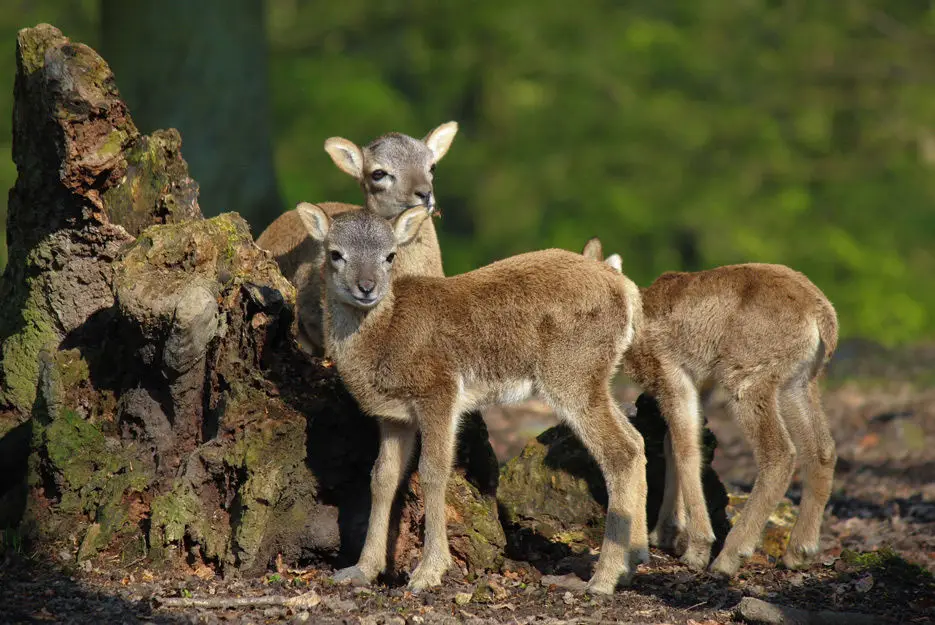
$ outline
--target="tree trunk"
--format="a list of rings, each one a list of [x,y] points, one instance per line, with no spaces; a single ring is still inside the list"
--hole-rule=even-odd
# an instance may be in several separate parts
[[[201,188],[201,198],[210,215],[233,211],[243,216],[258,235],[283,209],[277,188],[272,151],[264,7],[262,0],[215,0],[150,2],[143,0],[101,0],[102,48],[121,85],[121,92],[143,132],[169,127],[177,128],[185,138],[185,156]]]

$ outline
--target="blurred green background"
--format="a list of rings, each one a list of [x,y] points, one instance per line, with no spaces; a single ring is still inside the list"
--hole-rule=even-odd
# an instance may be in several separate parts
[[[362,144],[390,129],[421,137],[439,123],[455,118],[462,129],[437,173],[436,190],[443,216],[439,224],[447,273],[457,273],[514,253],[552,245],[579,250],[588,236],[601,235],[607,249],[621,252],[627,273],[643,285],[669,269],[696,269],[745,261],[782,262],[805,272],[827,293],[839,311],[843,335],[867,337],[891,344],[935,338],[935,17],[934,3],[920,0],[851,0],[844,2],[753,0],[635,0],[631,2],[546,0],[404,0],[365,1],[241,0],[212,19],[236,21],[242,5],[255,5],[268,50],[268,85],[272,155],[279,198],[264,221],[301,200],[360,200],[358,186],[334,167],[321,147],[326,136],[341,135]],[[100,31],[107,0],[0,1],[0,188],[10,188],[16,176],[10,153],[15,40],[17,29],[45,21],[110,56]],[[213,205],[202,195],[203,212],[213,215],[233,207]],[[147,76],[120,76],[116,84],[147,82]]]

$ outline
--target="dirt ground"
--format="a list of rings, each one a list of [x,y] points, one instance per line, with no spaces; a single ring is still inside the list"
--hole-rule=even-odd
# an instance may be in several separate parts
[[[440,590],[414,595],[406,591],[403,579],[385,579],[369,588],[337,587],[329,583],[330,568],[325,564],[287,563],[259,578],[222,579],[205,567],[156,573],[138,563],[123,567],[103,559],[69,572],[41,558],[30,558],[8,545],[0,570],[0,623],[382,623],[403,624],[463,622],[488,623],[660,623],[702,625],[739,622],[734,609],[743,596],[759,597],[773,603],[812,610],[849,611],[875,615],[874,622],[935,623],[935,441],[935,384],[900,381],[891,375],[844,382],[832,375],[823,399],[838,447],[839,458],[834,490],[823,527],[821,559],[808,571],[792,572],[777,568],[772,558],[758,552],[736,579],[725,583],[707,575],[692,573],[667,554],[653,550],[651,562],[640,567],[632,585],[609,598],[590,597],[579,588],[584,583],[568,571],[575,566],[562,561],[548,563],[539,571],[520,561],[508,560],[500,571],[475,580],[454,571]],[[714,465],[731,492],[749,492],[755,475],[753,456],[716,395],[706,413],[719,441]],[[503,460],[518,452],[529,438],[554,423],[554,417],[535,402],[505,410],[491,410],[485,415],[498,456]],[[226,601],[236,597],[260,597],[279,602],[301,595],[305,604],[288,607],[284,605],[175,608],[164,603],[182,599]],[[623,401],[633,401],[637,390],[623,385],[619,393]],[[800,487],[796,478],[787,496],[797,504]]]

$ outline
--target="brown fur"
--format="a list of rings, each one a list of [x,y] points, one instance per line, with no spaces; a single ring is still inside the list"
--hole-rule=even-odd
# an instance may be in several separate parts
[[[621,577],[628,578],[635,564],[648,558],[645,519],[645,459],[642,440],[611,398],[610,383],[624,351],[638,331],[641,317],[638,288],[622,274],[607,266],[564,250],[549,250],[512,257],[466,274],[445,278],[410,275],[392,279],[389,258],[418,226],[419,214],[402,213],[393,230],[385,221],[365,213],[343,214],[333,220],[310,207],[303,214],[310,232],[328,248],[341,251],[342,259],[326,263],[325,334],[327,349],[346,385],[364,410],[380,418],[383,436],[372,482],[373,503],[366,544],[358,564],[337,574],[337,579],[373,579],[386,565],[386,536],[390,505],[413,446],[416,432],[422,432],[422,452],[418,469],[425,494],[426,520],[424,557],[409,582],[415,588],[437,585],[450,562],[445,526],[444,495],[453,456],[459,414],[481,405],[522,400],[537,390],[578,434],[603,469],[609,492],[607,529],[600,559],[589,586],[593,592],[611,593]]]
[[[439,126],[421,140],[397,133],[383,135],[362,148],[343,138],[333,137],[326,141],[325,148],[337,166],[357,180],[365,194],[365,206],[329,202],[316,204],[330,217],[352,210],[368,209],[388,219],[394,218],[404,210],[421,204],[433,211],[435,206],[433,182],[433,166],[445,155],[457,130],[457,124],[449,122]],[[296,210],[291,210],[278,217],[257,239],[257,245],[273,254],[286,278],[297,288],[298,325],[297,338],[300,345],[311,354],[320,355],[323,349],[321,321],[321,288],[320,269],[323,259],[320,244],[309,237]],[[441,256],[434,224],[428,218],[421,226],[418,236],[400,250],[396,270],[398,275],[444,275]],[[379,169],[388,174],[380,180],[373,180],[372,173]]]
[[[802,509],[783,560],[787,567],[802,567],[818,552],[821,517],[831,491],[836,449],[821,405],[817,377],[837,345],[837,314],[823,293],[804,275],[782,265],[743,264],[692,273],[674,272],[664,274],[642,292],[644,327],[624,357],[624,371],[646,390],[655,396],[668,420],[671,447],[666,474],[674,478],[667,486],[661,517],[651,537],[652,543],[682,551],[682,560],[694,568],[706,567],[714,537],[703,498],[701,476],[699,393],[716,383],[730,395],[729,407],[751,445],[760,471],[751,496],[711,569],[718,574],[733,575],[752,552],[768,517],[787,488],[794,469],[796,450],[802,455],[805,474]]]

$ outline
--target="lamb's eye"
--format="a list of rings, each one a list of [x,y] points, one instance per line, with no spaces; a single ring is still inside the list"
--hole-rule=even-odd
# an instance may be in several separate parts
[[[381,169],[377,169],[379,170],[375,170],[371,173],[371,177],[373,181],[379,181],[383,179],[383,178],[387,176],[387,172]]]
[[[386,258],[386,262],[392,264],[396,256],[396,252],[391,252]]]
[[[333,249],[330,253],[330,257],[333,262],[336,262],[343,259],[343,258],[342,254],[338,251]]]

